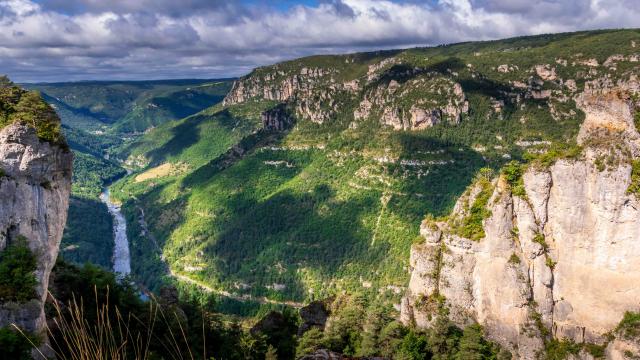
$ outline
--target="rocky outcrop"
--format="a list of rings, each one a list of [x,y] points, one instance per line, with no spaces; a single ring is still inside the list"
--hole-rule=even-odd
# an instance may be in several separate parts
[[[6,127],[0,131],[0,169],[3,175],[0,179],[0,197],[2,206],[0,210],[0,252],[20,238],[25,238],[28,245],[37,260],[36,285],[37,298],[26,304],[6,303],[0,304],[0,327],[9,326],[12,322],[28,332],[40,333],[44,330],[45,322],[44,304],[47,294],[50,273],[56,260],[67,214],[68,202],[71,189],[72,154],[68,149],[39,139],[34,129],[25,125],[15,123]]]
[[[546,336],[574,341],[603,344],[607,341],[607,333],[614,330],[626,311],[639,311],[640,284],[640,201],[635,195],[627,193],[631,180],[630,158],[638,156],[638,133],[634,126],[625,93],[635,85],[629,83],[627,88],[604,88],[581,95],[578,103],[586,115],[578,139],[585,149],[578,159],[560,159],[548,168],[531,165],[522,176],[522,190],[516,191],[503,177],[493,182],[495,187],[486,206],[487,216],[482,222],[482,237],[475,241],[461,236],[456,227],[480,195],[477,186],[472,186],[459,201],[448,221],[425,221],[421,227],[424,243],[411,247],[411,278],[407,294],[402,303],[402,321],[428,328],[433,314],[428,300],[436,296],[444,298],[452,320],[462,327],[475,321],[484,326],[487,336],[503,345],[522,359],[533,359],[542,348]],[[614,158],[604,168],[598,165],[598,159],[606,155]],[[617,342],[609,351],[627,346]]]
[[[286,129],[290,127],[293,123],[293,119],[287,110],[285,106],[280,105],[266,111],[261,114],[261,118],[262,124],[264,129],[271,131],[281,131]]]
[[[349,108],[357,122],[373,116],[383,124],[398,130],[421,130],[445,121],[456,125],[469,110],[469,105],[461,85],[451,79],[451,74],[446,74],[421,68],[406,68],[398,58],[388,58],[369,65],[367,74],[359,78],[342,81],[335,79],[350,72],[344,69],[341,75],[339,70],[332,68],[311,68],[303,67],[296,70],[296,65],[279,64],[269,68],[261,68],[235,82],[233,88],[223,101],[226,106],[254,100],[270,100],[288,104],[297,118],[321,124],[336,118],[339,112]]]
[[[402,83],[392,80],[387,83],[382,83],[365,94],[363,99],[354,112],[354,119],[361,120],[368,118],[372,115],[380,117],[380,122],[397,130],[422,130],[446,121],[452,124],[458,124],[461,120],[462,115],[467,114],[469,110],[469,105],[461,85],[439,75],[433,74],[423,74],[414,79]]]
[[[302,321],[298,331],[298,335],[302,335],[307,331],[313,328],[317,328],[321,330],[324,330],[325,325],[330,314],[325,301],[313,301],[307,305],[303,307],[299,310],[299,314]]]

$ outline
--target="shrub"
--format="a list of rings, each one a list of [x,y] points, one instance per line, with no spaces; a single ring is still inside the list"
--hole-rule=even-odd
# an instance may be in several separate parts
[[[629,339],[635,339],[640,337],[640,313],[636,312],[631,312],[629,311],[624,314],[623,318],[619,324],[616,329],[624,338]]]
[[[552,257],[547,256],[546,258],[546,262],[545,262],[547,267],[549,267],[552,271],[555,268],[556,264],[557,263],[550,258]]]
[[[515,253],[511,253],[513,254],[511,255],[508,262],[511,264],[520,264],[521,262],[520,258]]]
[[[4,301],[11,301],[24,302],[36,298],[37,294],[35,288],[37,284],[37,280],[34,273],[37,267],[36,259],[27,245],[25,237],[18,237],[18,241],[14,244],[9,245],[4,251],[0,252],[0,298]]]
[[[566,359],[571,355],[577,355],[582,348],[582,344],[576,344],[575,342],[567,340],[561,340],[553,339],[555,340],[548,341],[545,345],[545,359],[550,360],[562,360]]]
[[[545,236],[541,233],[536,233],[532,241],[541,245],[545,251],[547,251],[549,247],[547,243],[546,244]]]

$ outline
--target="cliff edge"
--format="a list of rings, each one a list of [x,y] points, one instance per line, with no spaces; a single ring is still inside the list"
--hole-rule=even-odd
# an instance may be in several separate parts
[[[27,92],[5,81],[0,88],[0,117],[5,125],[0,131],[0,216],[0,265],[12,274],[17,274],[24,270],[19,268],[15,259],[10,259],[7,250],[20,246],[28,248],[35,261],[35,279],[33,289],[10,289],[16,286],[27,286],[31,281],[13,285],[5,279],[2,284],[2,298],[0,302],[0,328],[9,327],[14,324],[26,332],[44,336],[45,324],[44,304],[47,297],[49,277],[56,260],[66,220],[70,193],[73,155],[58,134],[59,120],[51,108],[32,93]],[[30,103],[43,108],[44,112],[32,107],[25,107]],[[50,140],[55,135],[58,141]]]
[[[616,84],[595,81],[585,86],[585,92],[575,99],[586,116],[578,136],[578,146],[567,155],[515,167],[496,178],[480,177],[459,200],[448,219],[428,219],[420,226],[425,243],[413,245],[411,252],[411,277],[408,291],[402,302],[402,322],[428,328],[439,308],[446,308],[451,319],[460,326],[476,322],[483,326],[488,337],[508,348],[519,359],[533,359],[539,355],[547,342],[556,340],[605,346],[609,358],[625,358],[622,350],[638,346],[611,339],[618,325],[627,311],[638,311],[640,306],[640,201],[633,188],[638,179],[632,168],[640,153],[639,136],[632,115],[639,88],[637,77],[633,76]],[[584,352],[580,358],[590,358]]]

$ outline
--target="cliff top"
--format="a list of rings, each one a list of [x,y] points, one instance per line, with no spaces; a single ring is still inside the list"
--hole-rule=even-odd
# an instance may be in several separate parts
[[[61,145],[66,147],[66,143],[60,131],[60,121],[53,108],[46,103],[37,91],[27,91],[16,85],[5,76],[0,76],[0,128],[3,128],[12,123],[20,122],[35,128],[39,138],[55,144]]]

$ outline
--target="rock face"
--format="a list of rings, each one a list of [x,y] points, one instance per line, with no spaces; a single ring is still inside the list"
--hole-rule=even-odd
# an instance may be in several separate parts
[[[317,328],[321,330],[324,330],[325,325],[330,314],[324,301],[313,301],[306,306],[301,308],[299,312],[300,317],[302,321],[297,334],[301,335],[313,328]]]
[[[280,105],[266,111],[261,114],[261,118],[262,124],[264,129],[272,131],[280,131],[284,130],[290,126],[294,122],[291,116],[283,105]]]
[[[73,156],[70,150],[40,140],[33,128],[19,124],[11,124],[0,131],[0,165],[3,175],[0,180],[0,252],[21,237],[26,238],[27,244],[37,259],[36,277],[38,282],[36,290],[39,297],[26,304],[8,303],[0,304],[0,328],[14,323],[29,332],[40,333],[44,330],[45,323],[44,304],[47,294],[50,273],[56,260],[63,231],[66,222],[68,203],[71,187],[72,160]]]
[[[486,207],[491,213],[482,222],[484,237],[475,242],[457,235],[454,224],[468,214],[470,206],[479,195],[476,185],[460,198],[449,220],[440,222],[425,221],[420,228],[426,243],[413,246],[411,253],[411,277],[408,292],[402,303],[401,316],[403,323],[414,323],[419,327],[428,327],[433,317],[426,300],[435,295],[444,296],[452,320],[462,327],[475,321],[484,326],[487,336],[508,348],[519,358],[532,360],[543,346],[544,334],[559,339],[601,344],[606,343],[606,334],[615,329],[625,312],[640,310],[640,218],[640,202],[636,195],[627,193],[631,180],[630,160],[638,156],[638,137],[629,108],[630,104],[620,93],[621,89],[608,89],[601,87],[597,91],[587,92],[580,97],[579,106],[587,114],[578,138],[585,149],[578,159],[560,159],[548,168],[531,165],[521,177],[525,194],[514,195],[511,187],[502,177],[494,182],[494,189]],[[610,343],[610,352],[621,351],[628,343]],[[604,155],[614,158],[605,168],[596,164]]]
[[[259,69],[235,82],[234,86],[224,101],[225,106],[258,99],[275,101],[288,104],[297,118],[321,124],[336,118],[338,113],[348,111],[353,113],[354,120],[363,121],[371,117],[396,130],[421,130],[445,121],[457,125],[469,111],[469,103],[460,83],[451,80],[451,74],[446,75],[423,68],[405,68],[397,58],[388,58],[368,66],[368,71],[359,78],[342,81],[336,80],[340,72],[333,68],[297,68],[289,66],[276,65],[270,68]]]

